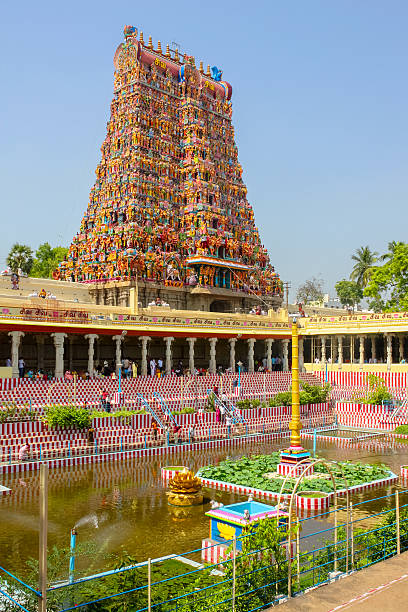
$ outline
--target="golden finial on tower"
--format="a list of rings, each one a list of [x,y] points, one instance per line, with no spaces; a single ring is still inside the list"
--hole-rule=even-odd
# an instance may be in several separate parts
[[[169,46],[167,43],[165,56],[169,58],[171,57],[170,52]]]
[[[209,76],[211,76],[210,65],[207,65],[206,77],[207,76],[211,77]]]
[[[204,62],[200,61],[200,65],[199,70],[202,75],[204,72],[203,63]]]
[[[141,30],[139,39],[141,44],[144,45],[143,30],[142,32]]]
[[[179,53],[177,47],[175,50],[174,58],[176,62],[177,62],[181,61],[179,59]]]
[[[161,42],[159,39],[157,46],[157,53],[162,54]]]
[[[149,37],[148,48],[151,49],[153,49],[152,37],[150,35]]]
[[[194,68],[195,66],[195,57],[193,56],[191,56],[190,61],[191,64]]]

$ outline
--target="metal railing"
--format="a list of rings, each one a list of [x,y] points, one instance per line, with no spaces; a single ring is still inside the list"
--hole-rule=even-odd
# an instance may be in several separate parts
[[[67,612],[73,609],[122,611],[125,607],[134,612],[154,611],[159,612],[203,612],[209,610],[224,612],[243,610],[247,612],[264,609],[291,594],[298,594],[310,588],[325,584],[338,577],[362,569],[408,550],[408,504],[400,504],[400,494],[408,494],[407,490],[350,505],[348,512],[342,507],[296,521],[293,546],[289,546],[285,533],[272,544],[266,537],[261,547],[252,549],[252,534],[228,540],[212,541],[208,546],[156,559],[150,559],[130,566],[114,568],[94,575],[66,575],[47,589],[48,610]],[[13,610],[12,605],[28,612],[36,611],[41,592],[0,566],[0,610]],[[327,526],[310,534],[307,522],[318,518],[325,521]],[[372,503],[382,502],[384,509],[374,514],[369,508]],[[345,522],[337,521],[332,525],[334,511],[347,518]],[[209,559],[218,555],[218,559],[207,564],[193,559]],[[365,520],[372,526],[367,529],[360,528]],[[67,571],[75,565],[67,561]]]

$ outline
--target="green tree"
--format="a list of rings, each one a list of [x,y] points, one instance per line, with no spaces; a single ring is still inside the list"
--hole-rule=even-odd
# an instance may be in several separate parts
[[[374,268],[374,264],[378,261],[378,253],[371,250],[368,246],[358,248],[353,256],[352,254],[352,259],[355,263],[349,279],[356,282],[360,287],[364,288],[368,283]]]
[[[38,247],[31,272],[32,276],[39,278],[51,278],[53,272],[57,267],[59,263],[65,259],[68,249],[64,247],[58,246],[53,248],[47,241]]]
[[[33,251],[28,245],[24,245],[19,243],[15,243],[11,248],[7,257],[6,261],[12,272],[17,273],[20,268],[24,273],[29,274],[31,270],[33,263]]]
[[[389,261],[392,257],[394,253],[396,247],[400,245],[403,245],[405,243],[398,241],[392,241],[388,243],[388,249],[387,253],[383,254],[380,258],[381,261]]]
[[[307,304],[314,301],[321,301],[323,298],[323,281],[314,277],[305,281],[303,284],[299,286],[297,292],[296,299],[298,303]]]
[[[354,309],[359,303],[363,297],[363,290],[360,285],[356,282],[343,279],[343,280],[336,283],[335,288],[338,296],[342,304],[343,305],[352,307]]]
[[[391,311],[408,310],[408,243],[395,243],[394,249],[385,264],[376,268],[372,273],[369,284],[364,291],[364,295],[372,299],[369,304],[378,311]]]

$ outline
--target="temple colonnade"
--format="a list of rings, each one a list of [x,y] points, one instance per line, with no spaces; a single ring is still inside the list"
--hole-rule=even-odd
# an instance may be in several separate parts
[[[102,367],[108,361],[110,368],[118,373],[125,357],[137,363],[139,375],[146,376],[149,372],[149,359],[162,359],[164,373],[169,375],[177,363],[193,372],[198,368],[203,367],[211,373],[216,373],[218,366],[236,373],[240,367],[243,371],[254,372],[260,363],[269,370],[289,371],[289,339],[226,338],[214,337],[207,338],[199,337],[176,338],[172,336],[127,336],[125,330],[120,334],[111,335],[90,333],[85,335],[54,332],[47,334],[32,334],[20,331],[11,331],[6,334],[0,334],[0,357],[4,366],[11,355],[13,377],[19,377],[19,359],[24,358],[26,369],[49,370],[58,378],[63,376],[66,370],[84,370],[92,375],[97,367]],[[303,366],[303,340],[300,338],[300,365]]]
[[[362,370],[365,364],[386,364],[389,370],[394,363],[406,363],[408,351],[407,342],[408,335],[404,333],[393,333],[386,332],[377,334],[320,335],[304,337],[307,344],[307,356],[311,363],[328,363],[337,364],[339,370],[346,363],[359,365]]]

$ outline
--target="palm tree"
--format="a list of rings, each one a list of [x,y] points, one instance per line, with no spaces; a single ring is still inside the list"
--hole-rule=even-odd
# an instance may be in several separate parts
[[[399,246],[403,245],[404,243],[400,241],[392,241],[388,243],[388,252],[381,256],[380,259],[382,261],[390,261],[395,253],[395,249]]]
[[[356,262],[350,275],[350,279],[358,284],[361,288],[365,288],[368,284],[374,268],[374,264],[378,261],[378,253],[371,250],[368,246],[358,248],[353,256],[352,254],[352,260]]]
[[[15,243],[11,248],[6,260],[7,264],[10,268],[12,272],[17,273],[20,268],[24,273],[29,274],[31,270],[33,263],[33,251],[29,246],[17,243]]]

